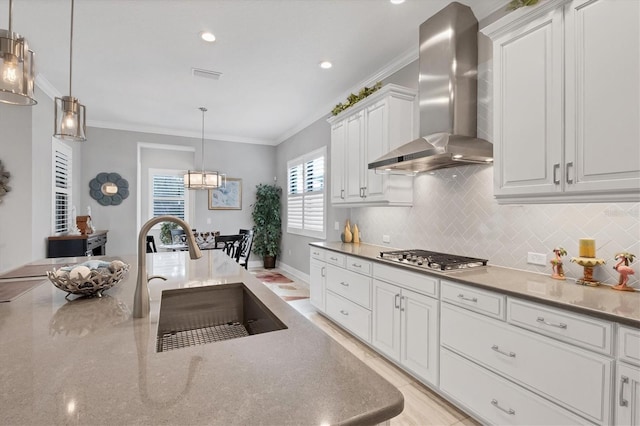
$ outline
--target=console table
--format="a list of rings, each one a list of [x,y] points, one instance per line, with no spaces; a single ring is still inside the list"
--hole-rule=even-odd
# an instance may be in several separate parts
[[[49,258],[82,256],[93,255],[97,256],[106,255],[107,230],[99,230],[89,234],[72,235],[66,234],[48,237],[48,244],[47,257]]]

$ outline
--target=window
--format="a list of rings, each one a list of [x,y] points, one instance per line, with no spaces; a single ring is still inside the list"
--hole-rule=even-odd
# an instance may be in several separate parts
[[[287,232],[302,235],[321,238],[325,238],[325,165],[326,149],[325,147],[293,160],[287,162],[288,176],[287,217]]]
[[[188,220],[188,191],[184,190],[183,171],[156,169],[150,169],[150,187],[151,200],[149,212],[150,217],[155,217],[165,215],[169,215],[178,217],[184,220]]]
[[[53,196],[52,205],[52,233],[56,234],[70,231],[69,227],[71,215],[72,197],[72,149],[67,145],[56,139],[52,139],[52,192]]]

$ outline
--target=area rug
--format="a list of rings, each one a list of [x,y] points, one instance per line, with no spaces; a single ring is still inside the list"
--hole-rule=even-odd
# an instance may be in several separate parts
[[[9,302],[24,294],[34,288],[42,284],[46,283],[46,280],[40,279],[20,281],[12,281],[0,282],[0,302]]]
[[[309,298],[309,289],[305,286],[292,280],[278,272],[263,270],[251,271],[251,273],[267,287],[281,298],[287,302]]]

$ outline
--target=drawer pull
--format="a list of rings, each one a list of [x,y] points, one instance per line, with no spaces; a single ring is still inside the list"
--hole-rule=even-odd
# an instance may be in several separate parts
[[[510,415],[515,415],[515,410],[511,409],[512,408],[506,409],[501,407],[496,399],[492,399],[491,404],[500,410]]]
[[[503,355],[514,358],[516,357],[516,354],[513,352],[507,352],[500,350],[498,345],[494,345],[490,348],[493,350]]]
[[[542,317],[537,317],[537,322],[539,322],[549,326],[565,329],[567,328],[567,324],[561,323],[559,323],[555,324],[547,321]]]
[[[346,311],[342,310],[340,310],[340,313],[345,316],[347,316],[350,314]]]
[[[338,259],[334,257],[330,257],[330,260],[335,261],[339,260]]]
[[[362,268],[362,265],[354,263],[352,265],[353,267]]]
[[[326,269],[323,265],[323,267],[321,267],[321,277],[326,277]]]
[[[628,406],[628,402],[627,400],[623,398],[624,387],[624,383],[625,384],[629,382],[629,378],[625,376],[621,376],[620,381],[619,403],[619,404],[622,408]]]
[[[341,285],[347,287],[349,287],[349,283],[341,282],[340,283]]]
[[[396,294],[395,297],[395,308],[398,309],[400,308],[399,300],[398,300],[400,296],[400,294]]]
[[[458,296],[457,297],[462,300],[469,301],[475,303],[477,303],[478,299],[474,297],[472,298],[465,297],[464,294],[458,294]]]

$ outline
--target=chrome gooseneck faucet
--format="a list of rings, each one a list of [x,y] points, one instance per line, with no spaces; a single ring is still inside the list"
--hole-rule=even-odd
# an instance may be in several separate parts
[[[133,318],[143,318],[148,316],[150,311],[150,306],[148,284],[149,278],[146,269],[146,236],[149,231],[155,224],[163,222],[172,222],[178,224],[185,232],[190,258],[195,260],[203,256],[196,242],[190,227],[184,220],[174,216],[158,216],[147,221],[141,228],[138,238],[138,273],[134,299]]]

